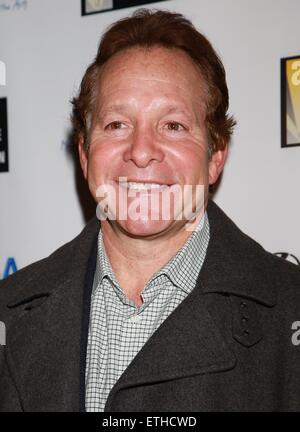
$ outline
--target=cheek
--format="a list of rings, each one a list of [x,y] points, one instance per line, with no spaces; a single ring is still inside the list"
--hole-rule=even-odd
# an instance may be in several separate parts
[[[101,168],[101,170],[106,171],[122,157],[121,153],[122,145],[119,143],[112,142],[106,139],[94,139],[90,147],[89,160],[90,158],[90,165],[93,169],[97,169]]]
[[[179,173],[181,173],[187,184],[202,183],[202,180],[206,180],[208,177],[208,162],[205,151],[199,147],[197,148],[189,149],[185,148],[183,152],[179,151],[172,155],[174,169]]]
[[[96,150],[98,151],[92,151],[89,156],[88,165],[88,179],[89,183],[95,183],[99,182],[99,181],[105,172],[105,167],[107,166],[107,162],[105,159],[105,153],[100,152],[102,151]]]
[[[95,141],[95,142],[91,144],[90,151],[90,157],[93,161],[93,165],[105,165],[105,163],[113,158],[114,151],[113,149],[114,147],[110,144],[112,143],[107,143],[106,141],[100,140]]]
[[[115,177],[115,173],[119,171],[120,164],[122,160],[122,156],[117,146],[112,147],[110,143],[106,145],[98,143],[89,149],[90,151],[88,163],[88,180],[90,187],[94,189],[100,185],[108,181],[113,177]]]

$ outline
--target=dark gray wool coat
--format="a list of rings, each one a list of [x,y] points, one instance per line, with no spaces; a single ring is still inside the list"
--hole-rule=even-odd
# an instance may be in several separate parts
[[[195,288],[155,332],[124,372],[109,394],[105,409],[110,412],[131,411],[300,411],[300,271],[298,267],[272,255],[238,229],[216,204],[209,202],[208,208],[211,236],[206,258]],[[99,223],[95,217],[84,229],[80,235],[45,259],[24,268],[0,283],[0,320],[5,323],[7,331],[6,345],[0,346],[0,411],[84,411],[84,376],[91,290],[96,257],[96,241]]]

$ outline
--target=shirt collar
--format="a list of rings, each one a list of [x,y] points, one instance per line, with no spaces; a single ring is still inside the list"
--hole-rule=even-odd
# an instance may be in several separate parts
[[[186,242],[178,251],[151,279],[151,280],[159,275],[164,274],[169,278],[174,285],[180,288],[186,293],[190,293],[194,287],[201,268],[204,261],[209,240],[209,224],[206,211],[201,220],[191,234]]]
[[[93,293],[99,285],[103,280],[104,278],[108,278],[113,284],[116,288],[120,290],[119,284],[117,281],[113,271],[108,257],[106,253],[103,241],[103,237],[101,227],[98,234],[98,238],[97,253],[98,254],[95,273],[95,279],[96,283],[93,288]]]
[[[151,282],[158,278],[165,276],[175,285],[187,293],[191,292],[195,285],[200,270],[204,261],[209,240],[209,223],[206,211],[202,218],[186,242],[170,260],[158,271],[153,275],[146,285],[146,289],[151,286]],[[93,290],[93,294],[99,285],[105,277],[111,281],[119,297],[124,300],[124,294],[114,274],[108,257],[105,250],[101,228],[98,235],[98,255],[95,274],[95,281]]]

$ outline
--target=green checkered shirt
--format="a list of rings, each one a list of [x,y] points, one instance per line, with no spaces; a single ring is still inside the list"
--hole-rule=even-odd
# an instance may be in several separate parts
[[[205,213],[201,221],[183,246],[159,271],[154,274],[144,287],[142,294],[143,304],[139,307],[125,296],[114,274],[104,248],[101,228],[98,237],[98,255],[92,293],[86,368],[86,411],[97,412],[103,412],[110,391],[129,364],[156,330],[193,289],[205,258],[210,235],[207,213]]]

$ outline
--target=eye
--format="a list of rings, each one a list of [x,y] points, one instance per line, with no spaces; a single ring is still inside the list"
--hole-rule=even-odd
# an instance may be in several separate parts
[[[124,123],[123,123],[120,121],[114,121],[110,123],[106,126],[105,127],[106,130],[116,130],[123,129],[125,127]]]
[[[186,130],[186,128],[180,123],[173,121],[166,123],[167,130],[169,131],[176,132],[180,132]]]

